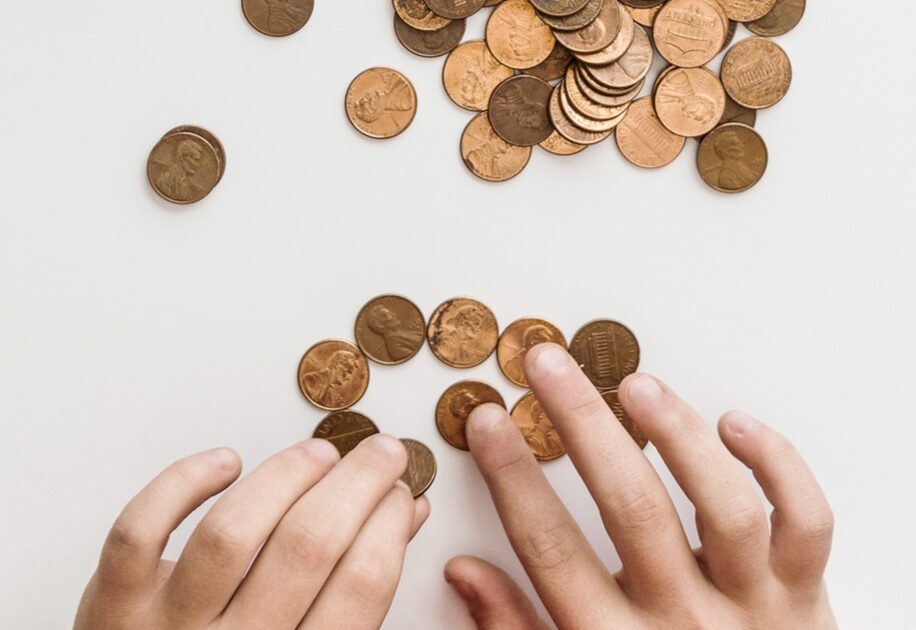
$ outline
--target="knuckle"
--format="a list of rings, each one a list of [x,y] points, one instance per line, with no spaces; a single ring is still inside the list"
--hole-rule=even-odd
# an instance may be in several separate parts
[[[576,543],[578,533],[573,526],[567,523],[561,523],[540,527],[526,537],[521,550],[522,562],[527,566],[542,569],[556,569],[569,563],[578,554],[578,547]]]
[[[765,512],[760,502],[754,499],[742,496],[732,500],[728,508],[720,518],[714,521],[714,526],[719,537],[738,543],[751,540],[768,531],[769,523]]]
[[[283,536],[288,553],[307,569],[319,568],[333,565],[337,559],[335,539],[331,531],[313,524],[300,523],[288,527]]]
[[[801,528],[802,534],[806,539],[817,541],[821,541],[832,538],[835,527],[835,518],[832,511],[829,507],[825,506],[809,512],[803,519]]]
[[[348,569],[346,580],[347,590],[353,593],[360,594],[364,597],[379,598],[387,598],[394,589],[397,583],[399,575],[399,567],[385,561],[365,559],[355,563]]]
[[[620,494],[615,512],[620,526],[627,530],[643,528],[658,522],[663,518],[665,510],[663,503],[657,494],[641,483],[632,483],[624,487]]]
[[[522,471],[532,456],[529,452],[520,452],[519,454],[511,455],[494,465],[491,470],[490,474],[494,476],[513,476],[518,474]]]
[[[200,541],[208,552],[223,555],[233,554],[245,551],[249,545],[245,536],[233,520],[216,514],[211,514],[202,521],[198,533]]]
[[[595,418],[610,413],[610,409],[603,399],[596,395],[594,396],[587,396],[583,397],[571,404],[569,410],[571,414],[578,417]]]

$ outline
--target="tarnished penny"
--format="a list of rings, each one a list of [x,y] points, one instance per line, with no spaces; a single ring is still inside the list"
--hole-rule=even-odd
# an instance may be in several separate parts
[[[751,109],[738,104],[726,94],[726,101],[725,110],[718,124],[721,125],[732,122],[738,122],[751,127],[755,127],[757,116],[757,110]]]
[[[706,67],[698,68],[676,68],[665,75],[658,84],[654,99],[657,116],[667,128],[676,134],[687,137],[697,137],[706,134],[717,125],[725,110],[726,98],[725,92],[719,79]]]
[[[558,42],[574,53],[595,53],[609,46],[617,36],[621,28],[621,10],[617,0],[605,0],[599,13],[595,20],[582,28],[571,32],[558,31],[554,34]]]
[[[744,23],[753,21],[762,18],[772,9],[775,4],[776,0],[718,0],[727,14],[728,18],[735,21]]]
[[[437,472],[437,463],[431,450],[424,444],[416,440],[404,438],[401,441],[405,447],[408,457],[407,467],[401,479],[411,490],[414,498],[418,498],[427,492],[435,479]]]
[[[394,365],[404,363],[415,355],[421,348],[425,340],[425,322],[422,312],[414,303],[403,297],[395,295],[382,295],[371,300],[360,310],[355,323],[355,338],[358,346],[369,359],[385,365]]]
[[[317,407],[331,411],[342,410],[352,406],[362,398],[368,386],[369,378],[369,367],[366,358],[358,348],[348,342],[337,340],[326,340],[316,344],[307,351],[300,362],[298,370],[298,381],[300,389],[307,400]]]
[[[218,181],[221,180],[225,171],[226,161],[226,154],[223,146],[221,142],[213,133],[206,129],[198,126],[190,125],[185,125],[174,128],[165,134],[167,136],[172,134],[185,132],[197,135],[205,140],[215,151],[219,167],[219,174]]]
[[[785,34],[795,28],[800,22],[803,17],[806,6],[806,0],[776,0],[772,9],[762,17],[746,24],[747,28],[752,32],[760,36],[773,37]]]
[[[627,376],[636,372],[639,366],[640,354],[639,344],[634,334],[624,325],[611,320],[597,320],[582,327],[575,335],[570,345],[570,353],[583,370],[586,375],[599,390],[616,389]]]
[[[630,88],[640,81],[645,78],[651,68],[654,55],[653,48],[648,36],[643,28],[637,25],[635,27],[633,41],[629,48],[617,62],[606,66],[595,66],[587,65],[583,66],[586,73],[598,83],[608,88],[619,89]]]
[[[312,14],[314,6],[314,0],[242,0],[242,6],[245,17],[254,28],[265,35],[276,37],[288,36],[300,30],[309,20]]]
[[[459,382],[448,388],[441,396],[437,404],[435,416],[437,428],[442,437],[453,447],[464,450],[469,450],[465,429],[469,417],[472,411],[482,404],[493,403],[505,407],[505,402],[497,390],[483,382],[467,380]]]
[[[538,12],[549,16],[562,17],[574,14],[584,8],[589,0],[531,0],[532,4]]]
[[[361,441],[379,432],[377,426],[367,417],[361,413],[349,410],[345,410],[331,413],[322,420],[313,433],[313,437],[328,440],[335,446],[342,457],[354,449]]]
[[[594,145],[604,140],[611,134],[612,130],[601,132],[590,132],[576,126],[567,116],[561,103],[561,97],[564,83],[560,82],[554,89],[552,93],[549,108],[551,119],[557,131],[562,137],[570,142],[581,145]]]
[[[433,12],[443,17],[454,19],[461,19],[469,17],[474,14],[482,8],[485,0],[425,0],[426,3]]]
[[[497,321],[491,310],[477,300],[459,297],[446,301],[437,308],[431,317],[427,329],[427,337],[430,347],[437,358],[447,365],[458,368],[469,368],[478,365],[487,359],[495,350],[499,336]]]
[[[714,4],[715,0],[670,0],[658,14],[653,27],[653,37],[659,53],[672,64],[682,67],[698,67],[706,64],[718,54],[725,40],[727,24],[722,20],[719,12]]]
[[[613,413],[633,439],[640,449],[645,449],[648,443],[648,440],[639,428],[628,415],[624,409],[619,399],[617,390],[610,390],[602,394],[602,397]]]
[[[539,460],[544,461],[553,460],[563,456],[566,450],[555,428],[533,393],[529,392],[518,401],[511,412],[512,419],[518,427],[535,457]]]
[[[486,111],[493,91],[502,81],[514,75],[514,70],[499,62],[492,54],[484,41],[476,40],[463,43],[450,53],[443,67],[443,83],[447,94],[453,102],[463,108],[475,111]]]
[[[447,18],[437,15],[431,11],[424,0],[392,0],[396,14],[407,24],[416,29],[426,31],[437,31],[443,29],[449,25],[451,21]]]
[[[490,123],[487,112],[481,112],[465,128],[461,138],[460,149],[463,161],[472,174],[486,181],[499,182],[508,180],[519,174],[525,167],[530,159],[532,151],[531,147],[523,147],[510,144],[498,136]]]
[[[669,164],[680,155],[685,145],[685,138],[671,132],[659,120],[651,97],[644,97],[634,102],[629,109],[626,117],[618,126],[615,133],[617,145],[623,157],[633,164],[645,168],[659,168]]]
[[[718,127],[708,134],[701,142],[698,149],[697,162],[699,173],[706,183],[720,192],[735,193],[747,190],[755,185],[764,175],[768,161],[768,153],[765,143],[755,130],[740,123],[729,123]]]
[[[411,52],[419,56],[428,57],[436,57],[446,54],[458,46],[465,32],[465,20],[453,20],[445,28],[435,31],[426,31],[414,28],[403,21],[399,16],[395,14],[394,19],[395,33],[402,45]]]
[[[539,146],[549,153],[560,156],[568,156],[577,154],[586,149],[588,145],[583,145],[571,142],[558,133],[555,129],[550,137],[540,143]]]
[[[554,343],[566,347],[566,339],[560,330],[554,325],[546,320],[535,318],[524,318],[511,323],[501,334],[497,347],[497,359],[500,369],[509,381],[522,387],[529,387],[524,368],[525,357],[530,349],[542,343]]]
[[[222,166],[216,149],[202,137],[195,133],[185,132],[174,132],[163,137],[152,150],[147,163],[147,174],[149,182],[157,194],[169,202],[182,205],[194,203],[206,197],[218,183],[222,173]]]
[[[417,98],[413,85],[401,73],[388,68],[376,67],[364,71],[353,80],[347,91],[345,102],[347,115],[352,125],[361,133],[371,138],[384,139],[396,136],[404,131],[414,119],[417,109]]]
[[[792,69],[790,61],[784,50],[769,39],[755,37],[740,41],[730,49],[723,60],[721,72],[722,82],[730,97],[737,103],[751,109],[761,109],[773,106],[784,98],[790,87],[792,79]]]
[[[555,32],[562,32],[575,31],[585,27],[596,19],[600,12],[605,0],[589,0],[585,6],[579,11],[571,15],[562,17],[551,16],[544,14],[540,14],[541,20],[547,24]]]
[[[561,45],[556,45],[548,58],[536,66],[525,70],[525,74],[529,74],[547,81],[553,81],[562,77],[572,61],[573,57],[569,51]]]
[[[541,20],[528,0],[507,0],[496,7],[488,20],[486,28],[486,41],[492,53],[500,62],[512,68],[522,70],[534,67],[548,58],[556,45],[556,40],[550,28]]]
[[[517,146],[533,146],[548,138],[554,129],[549,117],[548,106],[552,88],[546,81],[533,76],[523,74],[506,79],[494,91],[490,100],[488,115],[493,129],[504,141]]]

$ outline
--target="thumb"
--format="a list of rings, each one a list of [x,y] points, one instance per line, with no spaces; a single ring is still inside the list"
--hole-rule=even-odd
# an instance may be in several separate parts
[[[505,572],[489,563],[473,556],[462,556],[452,559],[445,567],[445,579],[465,603],[479,630],[548,630],[548,626],[538,615],[532,603],[515,582]]]

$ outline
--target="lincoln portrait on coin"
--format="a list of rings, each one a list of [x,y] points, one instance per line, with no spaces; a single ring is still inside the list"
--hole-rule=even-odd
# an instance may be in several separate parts
[[[410,111],[413,106],[413,95],[410,87],[397,75],[393,73],[380,71],[378,74],[382,84],[367,91],[357,102],[355,106],[356,115],[365,122],[372,123],[377,121],[387,114]]]
[[[535,453],[544,454],[550,454],[558,452],[562,446],[558,435],[540,403],[535,401],[532,406],[530,415],[532,423],[523,423],[520,429],[526,441]]]
[[[156,178],[155,187],[174,200],[187,201],[198,197],[203,187],[195,181],[195,177],[200,169],[203,156],[203,150],[198,143],[191,139],[185,139],[178,143],[175,149],[174,158],[163,172]]]
[[[448,408],[453,417],[461,420],[466,421],[475,408],[482,404],[481,400],[471,392],[466,390],[461,390],[456,393],[449,403]]]
[[[264,0],[266,7],[266,14],[267,31],[274,33],[284,33],[296,30],[309,18],[309,11],[298,5],[302,4],[301,0]]]
[[[759,178],[746,161],[746,154],[741,140],[737,134],[729,130],[721,133],[716,137],[713,147],[715,154],[721,161],[717,168],[716,180],[720,187],[727,190],[736,190],[744,187]]]
[[[541,324],[536,324],[526,328],[522,336],[522,343],[520,347],[516,348],[514,354],[506,361],[506,368],[518,374],[525,374],[524,367],[524,360],[527,352],[537,345],[554,341],[553,334],[549,328]]]
[[[358,368],[358,358],[353,352],[346,350],[337,350],[332,354],[325,368],[306,373],[303,379],[303,384],[309,397],[324,406],[337,406],[350,397],[348,391],[342,391],[344,387],[351,383]]]
[[[367,324],[369,330],[382,338],[387,352],[391,360],[398,361],[410,356],[417,350],[424,333],[420,330],[404,329],[401,321],[396,314],[384,305],[379,304],[371,308],[368,313]]]
[[[448,314],[443,318],[439,346],[443,355],[448,357],[455,361],[462,363],[479,359],[481,355],[481,349],[474,344],[474,339],[483,327],[485,316],[476,306],[468,304],[455,309],[454,313]]]

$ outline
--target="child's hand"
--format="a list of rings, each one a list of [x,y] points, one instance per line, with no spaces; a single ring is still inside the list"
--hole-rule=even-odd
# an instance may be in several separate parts
[[[341,461],[331,443],[312,439],[273,456],[226,492],[198,525],[176,564],[160,558],[170,533],[202,502],[227,488],[240,474],[240,460],[233,451],[222,449],[191,456],[168,467],[127,505],[107,538],[97,570],[85,592],[75,623],[76,630],[196,629],[209,628],[248,629],[296,628],[322,630],[338,627],[376,629],[387,612],[399,580],[405,548],[430,512],[425,498],[414,501],[409,490],[398,481],[408,462],[402,444],[394,438],[382,435],[368,439]]]
[[[514,548],[551,617],[560,629],[797,629],[816,630],[836,627],[822,579],[831,544],[834,517],[814,477],[792,445],[776,432],[740,413],[728,413],[719,423],[720,440],[687,405],[663,385],[645,374],[628,378],[619,392],[625,409],[659,451],[673,475],[696,507],[702,549],[692,552],[672,502],[656,472],[569,355],[557,346],[545,344],[529,352],[526,363],[528,379],[559,433],[595,501],[624,566],[621,572],[611,576],[547,481],[514,423],[502,408],[490,404],[473,413],[467,429],[470,445]],[[480,628],[497,630],[545,628],[533,607],[507,575],[481,560],[464,556],[450,561],[445,576],[467,603]],[[775,509],[770,528],[763,505],[738,461],[750,467]]]

